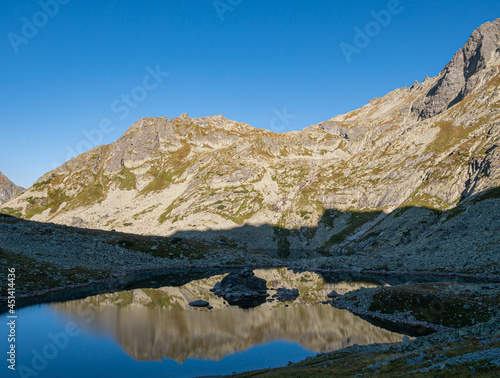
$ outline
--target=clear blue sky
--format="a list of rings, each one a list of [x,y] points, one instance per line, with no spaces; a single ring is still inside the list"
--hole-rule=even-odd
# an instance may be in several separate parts
[[[2,100],[0,104],[0,170],[19,185],[29,186],[43,174],[95,142],[112,143],[134,122],[144,116],[166,116],[172,118],[186,112],[192,117],[221,114],[229,118],[261,128],[272,129],[274,124],[281,131],[298,130],[362,106],[372,98],[381,96],[394,89],[437,74],[465,42],[473,30],[483,23],[500,17],[499,0],[417,1],[401,0],[398,8],[394,4],[398,1],[292,0],[220,0],[214,4],[214,0],[85,0],[59,0],[62,4],[57,10],[52,0],[30,1],[25,0],[11,1],[1,0],[0,33],[0,71]],[[356,27],[364,31],[368,24],[373,36],[369,44],[351,55],[349,63],[340,47],[342,42],[355,46]],[[390,9],[397,11],[377,29],[372,12]],[[285,109],[294,116],[285,123],[276,120],[275,111]],[[160,75],[157,83],[146,68],[170,73],[168,77]],[[83,132],[99,128],[102,122],[106,132],[88,137]],[[121,95],[133,95],[128,101]]]

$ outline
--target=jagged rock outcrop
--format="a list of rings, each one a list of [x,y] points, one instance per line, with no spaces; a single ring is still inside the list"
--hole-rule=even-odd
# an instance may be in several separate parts
[[[345,244],[353,242],[366,243],[365,238],[378,224],[392,230],[403,218],[395,216],[405,208],[423,208],[444,211],[453,209],[458,203],[499,186],[500,180],[500,46],[499,19],[479,27],[439,76],[391,92],[383,97],[374,99],[359,109],[298,131],[277,134],[218,116],[191,119],[186,113],[176,118],[145,118],[136,122],[113,144],[98,147],[77,157],[45,175],[22,195],[4,205],[2,212],[16,212],[29,219],[83,227],[155,235],[203,239],[223,245],[273,251],[283,257],[312,257],[317,250],[322,253],[341,252]],[[407,241],[405,237],[384,234],[393,247]],[[413,234],[412,240],[420,239],[425,230]]]
[[[1,205],[6,202],[13,198],[14,198],[24,191],[24,188],[20,187],[16,185],[12,182],[4,175],[0,172],[0,205]]]
[[[442,112],[448,108],[460,102],[477,88],[498,73],[498,67],[493,67],[498,61],[500,53],[500,19],[484,24],[472,33],[465,46],[457,52],[451,61],[443,70],[437,78],[437,83],[432,87],[424,98],[414,104],[412,111],[417,114],[420,118],[426,119]],[[488,71],[485,75],[482,71]]]

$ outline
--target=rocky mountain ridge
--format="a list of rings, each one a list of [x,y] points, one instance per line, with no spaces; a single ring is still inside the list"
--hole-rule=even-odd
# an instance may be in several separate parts
[[[438,76],[393,91],[381,98],[374,99],[361,108],[297,132],[275,133],[217,116],[192,119],[186,114],[170,120],[165,117],[141,119],[135,123],[113,144],[98,147],[77,157],[45,175],[23,194],[3,205],[0,211],[33,220],[82,227],[163,236],[179,235],[261,250],[275,250],[282,256],[293,256],[295,250],[326,254],[354,253],[362,243],[368,248],[406,248],[414,242],[425,244],[422,238],[441,228],[450,232],[445,221],[458,205],[462,206],[455,221],[487,233],[499,229],[498,220],[487,226],[467,217],[474,212],[475,198],[487,197],[492,201],[491,208],[497,207],[500,176],[500,19],[479,27]],[[409,236],[399,235],[401,221],[412,219]],[[492,247],[498,248],[500,241],[493,235],[490,239]],[[444,248],[437,236],[430,236],[436,238],[437,248]]]
[[[21,187],[16,185],[0,172],[0,205],[6,202],[22,193],[25,189]]]

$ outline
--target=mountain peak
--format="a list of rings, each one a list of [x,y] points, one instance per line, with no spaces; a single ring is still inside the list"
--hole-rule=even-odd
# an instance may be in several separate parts
[[[483,24],[472,33],[464,47],[458,51],[437,77],[437,82],[428,92],[425,97],[415,103],[411,111],[421,119],[426,119],[439,114],[459,102],[493,76],[486,74],[492,70],[498,71],[498,66],[500,62],[500,18],[494,21]]]
[[[4,185],[10,183],[12,182],[6,177],[6,176],[1,173],[3,172],[0,172],[0,185]]]
[[[42,177],[26,192],[5,204],[2,210],[36,221],[46,221],[75,226],[162,236],[181,235],[187,238],[211,240],[228,240],[257,249],[278,249],[283,256],[289,256],[291,249],[326,251],[362,236],[388,214],[399,211],[388,218],[387,228],[401,246],[411,242],[410,236],[400,239],[399,214],[422,214],[429,209],[441,211],[451,209],[486,190],[500,186],[500,128],[498,83],[500,79],[498,60],[500,20],[480,27],[439,75],[408,87],[396,89],[356,110],[298,131],[275,133],[232,120],[220,115],[192,118],[185,114],[173,119],[165,117],[142,118],[114,143],[88,151]],[[451,106],[462,97],[461,106]],[[439,114],[432,120],[420,120]],[[429,219],[437,219],[432,211]]]
[[[0,171],[0,205],[6,202],[20,194],[25,189],[16,185],[4,175]]]

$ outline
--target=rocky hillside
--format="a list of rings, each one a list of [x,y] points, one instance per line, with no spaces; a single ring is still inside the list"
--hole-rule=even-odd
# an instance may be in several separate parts
[[[1,205],[13,198],[17,196],[24,191],[24,188],[17,186],[4,175],[0,172],[0,205]]]
[[[276,133],[229,120],[220,115],[193,119],[185,114],[177,118],[144,118],[135,123],[113,144],[98,147],[77,157],[45,175],[23,194],[3,205],[1,211],[34,220],[88,228],[212,240],[225,245],[241,245],[249,248],[276,250],[282,256],[303,255],[293,250],[307,250],[312,254],[349,254],[358,250],[406,248],[425,248],[430,241],[438,250],[444,248],[443,240],[456,236],[454,248],[478,251],[499,248],[498,192],[500,170],[500,18],[478,28],[438,76],[393,91],[381,98],[375,98],[362,108],[296,132]],[[479,203],[487,209],[483,219],[477,217]],[[460,232],[465,229],[477,232],[477,240]]]

